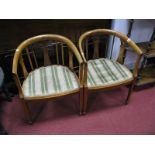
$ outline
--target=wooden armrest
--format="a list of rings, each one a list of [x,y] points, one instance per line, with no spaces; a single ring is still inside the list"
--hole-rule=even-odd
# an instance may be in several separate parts
[[[22,98],[23,98],[23,92],[20,81],[18,77],[18,75],[13,73],[13,76],[18,89],[19,93],[19,97]]]

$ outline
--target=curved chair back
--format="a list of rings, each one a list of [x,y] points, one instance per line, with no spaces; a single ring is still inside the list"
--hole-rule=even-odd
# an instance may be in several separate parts
[[[78,51],[78,50],[71,40],[63,36],[54,34],[46,34],[44,35],[39,35],[28,39],[22,42],[17,48],[14,56],[13,63],[12,72],[14,76],[19,92],[19,94],[21,98],[23,97],[21,85],[18,74],[18,64],[20,63],[24,77],[25,79],[28,75],[28,71],[24,58],[24,54],[26,58],[27,57],[31,70],[33,70],[39,66],[38,64],[37,57],[34,50],[35,44],[38,43],[39,47],[43,53],[44,62],[44,66],[47,66],[52,64],[51,59],[49,55],[49,46],[52,46],[52,50],[53,48],[56,52],[55,56],[56,64],[60,64],[65,65],[65,53],[67,52],[65,51],[69,51],[68,56],[69,56],[68,60],[69,60],[68,64],[69,64],[70,69],[73,69],[73,56],[75,56],[80,66],[82,66],[83,61]],[[81,67],[80,68],[80,82],[82,78],[82,67]],[[60,61],[60,57],[62,58],[61,63]],[[66,50],[66,46],[67,48],[67,50]],[[34,66],[35,64],[35,68]]]
[[[86,32],[80,36],[79,41],[79,49],[85,65],[84,64],[83,82],[84,88],[83,111],[84,115],[86,113],[88,96],[88,91],[91,90],[101,90],[99,89],[106,90],[111,89],[125,85],[130,85],[127,97],[125,101],[126,105],[130,96],[136,80],[137,79],[139,62],[142,55],[142,52],[140,48],[129,38],[125,35],[119,32],[113,30],[105,29],[96,29]],[[120,42],[121,42],[119,54],[117,60],[117,64],[114,60],[102,59],[101,64],[97,59],[100,55],[99,56],[99,51],[103,52],[103,49],[100,48],[100,44],[99,40],[103,39],[102,43],[105,43],[105,41],[105,40],[104,36],[108,36],[106,35],[110,35],[110,39],[106,37],[106,41],[107,39],[106,43],[109,46],[109,42],[110,40],[110,44],[112,39],[112,48],[111,48],[113,51],[114,40],[115,42],[115,37],[119,38]],[[122,65],[125,62],[123,62],[126,55],[126,51],[130,46],[137,55],[137,58],[134,67],[133,73],[130,72],[126,67]],[[127,71],[131,74],[125,79],[123,79],[119,81],[116,80],[120,78],[118,78],[111,83],[110,81],[112,78],[112,76],[117,76],[118,72],[114,72],[118,69],[120,68],[116,65],[119,65],[126,70],[118,71],[120,72],[119,75],[120,74]],[[88,54],[89,53],[93,55],[93,59],[97,60],[86,61],[90,59],[90,55],[89,57]],[[113,62],[108,65],[104,62],[103,64],[103,60],[108,60],[106,61],[109,62]],[[105,78],[110,79],[109,81],[110,84],[105,84],[109,82],[106,80],[102,80]],[[114,63],[115,64],[116,70],[114,69],[113,71],[112,67]],[[90,82],[94,83],[93,87],[92,88]],[[94,53],[91,51],[94,50]],[[109,49],[109,47],[108,47],[108,48],[105,49]],[[95,79],[100,79],[98,80]],[[89,48],[88,47],[89,44]]]
[[[137,71],[141,56],[142,56],[142,52],[140,48],[129,38],[125,35],[119,32],[113,30],[105,29],[96,29],[94,30],[93,30],[86,32],[80,36],[79,41],[79,47],[81,55],[85,63],[87,62],[88,58],[88,43],[87,39],[90,37],[98,35],[111,35],[119,38],[121,43],[120,48],[119,54],[117,60],[119,63],[123,63],[124,57],[125,57],[125,53],[127,45],[133,49],[136,53],[138,56],[135,64],[133,73],[135,78],[137,77]],[[99,50],[99,43],[97,39],[94,42],[94,55],[100,55],[97,53]],[[113,40],[114,42],[114,37]],[[86,59],[87,57],[87,61]]]

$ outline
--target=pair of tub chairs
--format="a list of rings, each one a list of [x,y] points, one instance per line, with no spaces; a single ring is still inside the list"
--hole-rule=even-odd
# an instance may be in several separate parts
[[[31,113],[29,106],[30,103],[33,102],[45,101],[62,97],[76,93],[80,94],[79,95],[79,104],[80,114],[85,114],[87,109],[87,102],[89,91],[106,90],[113,89],[125,85],[129,85],[129,89],[127,97],[125,102],[126,104],[134,86],[137,76],[138,72],[138,68],[142,52],[138,46],[130,39],[125,35],[119,32],[107,29],[97,29],[86,32],[80,36],[78,44],[80,46],[77,48],[72,41],[65,37],[60,35],[50,34],[41,35],[30,38],[21,43],[17,48],[14,56],[12,72],[19,92],[19,96],[23,105],[29,123],[32,123],[34,120]],[[96,59],[87,60],[89,51],[88,44],[88,39],[98,35],[100,36],[104,35],[108,35],[113,36],[119,38],[121,43],[120,48],[119,55],[116,61],[105,58],[97,58],[98,54],[96,52],[99,48],[99,40],[96,39],[94,42],[95,43],[93,48],[96,56],[94,58]],[[123,63],[126,47],[128,45],[133,49],[137,55],[133,71],[131,72]],[[40,67],[38,67],[37,57],[35,53],[32,49],[32,45],[36,45],[34,44],[38,43],[38,47],[42,49],[43,56],[44,60],[44,64]],[[49,44],[55,47],[56,52],[55,57],[57,64],[52,64],[50,57],[48,50],[49,50]],[[79,65],[79,68],[75,74],[73,67],[73,54],[75,57]],[[24,78],[23,83],[18,75],[19,66],[21,67],[23,72]],[[24,60],[24,53],[27,57],[31,70],[29,71],[26,66],[27,64]],[[68,68],[63,61],[65,61],[64,54],[66,52],[68,52]],[[60,57],[63,59],[60,61]]]

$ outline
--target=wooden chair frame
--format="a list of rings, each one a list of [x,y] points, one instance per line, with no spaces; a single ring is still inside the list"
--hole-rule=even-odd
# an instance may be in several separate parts
[[[83,77],[82,79],[83,74],[83,70],[84,64],[82,59],[80,55],[78,50],[71,40],[63,36],[54,34],[44,34],[46,35],[41,35],[30,38],[21,43],[17,48],[14,56],[13,63],[12,72],[19,92],[19,96],[23,104],[25,112],[27,116],[29,124],[30,123],[34,122],[33,121],[29,107],[28,102],[41,101],[45,101],[62,97],[68,95],[76,93],[79,93],[80,97],[80,113],[82,112],[83,100]],[[27,47],[33,43],[35,43],[41,41],[47,41],[45,40],[50,40],[59,41],[65,43],[70,49],[69,53],[71,50],[73,55],[74,54],[78,61],[80,67],[79,72],[79,77],[78,79],[80,86],[79,90],[75,90],[55,95],[47,96],[43,97],[27,98],[24,97],[22,88],[17,71],[18,66],[19,62],[20,62],[25,79],[28,75],[27,69],[21,56],[23,50],[26,49],[26,53],[27,53],[30,64],[32,69],[33,69],[31,59],[28,53],[27,48]],[[47,63],[49,61],[49,58],[47,54],[45,56],[44,54],[44,59]],[[72,58],[70,55],[69,64],[70,65],[72,65]],[[49,64],[45,64],[47,65]],[[64,66],[64,63],[63,64]]]
[[[106,90],[107,90],[119,87],[121,86],[130,84],[130,85],[127,97],[125,101],[125,103],[126,105],[128,101],[134,86],[135,82],[137,78],[138,73],[138,69],[140,61],[142,54],[142,52],[140,48],[129,38],[125,35],[119,32],[113,30],[105,29],[97,29],[93,30],[86,32],[80,36],[78,44],[79,46],[80,53],[83,59],[84,63],[84,74],[83,78],[84,90],[83,114],[87,113],[86,112],[87,107],[88,91]],[[123,61],[125,56],[125,52],[126,48],[125,49],[126,44],[132,48],[137,55],[137,57],[136,61],[134,65],[133,74],[133,79],[131,80],[127,80],[123,82],[118,83],[113,85],[108,86],[104,86],[92,88],[88,88],[87,83],[87,69],[88,71],[87,61],[84,54],[84,48],[83,50],[84,44],[84,40],[88,37],[95,35],[99,35],[97,34],[102,35],[100,34],[107,35],[113,35],[114,37],[118,37],[120,40],[121,41],[120,50],[118,57],[116,61],[120,63],[121,64],[123,64]]]

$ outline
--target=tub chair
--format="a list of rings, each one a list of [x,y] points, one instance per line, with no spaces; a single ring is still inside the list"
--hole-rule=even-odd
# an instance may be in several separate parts
[[[71,40],[63,36],[54,34],[47,34],[43,35],[39,35],[28,39],[22,42],[17,48],[14,56],[13,63],[12,71],[16,84],[18,88],[20,98],[26,114],[28,122],[31,123],[35,120],[30,109],[29,105],[34,102],[38,103],[40,101],[45,101],[59,98],[73,94],[78,93],[80,97],[79,100],[80,114],[82,111],[83,99],[82,94],[83,96],[82,72],[83,68],[83,61],[76,47]],[[73,67],[73,55],[76,59],[79,64],[79,72],[75,74]],[[64,57],[67,52],[68,60],[69,62],[65,64],[65,57]],[[20,76],[19,78],[20,71],[20,67],[23,74],[23,78]],[[42,65],[41,57],[44,60]]]
[[[142,55],[142,52],[140,48],[129,38],[125,35],[119,32],[113,30],[105,29],[96,29],[84,33],[80,36],[79,41],[79,50],[85,64],[84,67],[84,77],[83,81],[84,87],[84,95],[83,114],[85,114],[86,113],[87,105],[88,94],[90,91],[107,90],[116,88],[121,86],[128,85],[129,85],[129,89],[127,97],[125,101],[125,104],[127,104],[136,80],[137,79],[139,63]],[[113,60],[110,58],[99,58],[99,53],[101,53],[100,49],[100,39],[102,39],[103,41],[104,36],[110,36],[107,42],[107,45],[111,42],[113,49],[113,46],[115,38],[118,38],[120,41],[120,47],[119,54],[117,60]],[[123,64],[125,56],[126,56],[126,47],[131,47],[137,55],[137,57],[134,65],[134,69],[131,71]],[[89,54],[93,55],[94,56],[90,59]],[[106,49],[111,49],[107,47],[109,46],[106,46]],[[92,48],[93,50],[93,54],[92,53]]]

